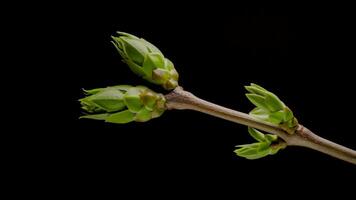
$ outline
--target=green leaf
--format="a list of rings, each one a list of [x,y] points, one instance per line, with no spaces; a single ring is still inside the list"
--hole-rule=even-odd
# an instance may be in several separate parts
[[[155,46],[151,43],[142,38],[140,40],[145,44],[148,49],[150,53],[158,53],[162,55],[163,55],[161,51]]]
[[[88,115],[80,116],[79,119],[84,119],[82,118],[91,119],[100,120],[104,120],[111,115],[107,113],[102,113],[104,114],[98,114]]]
[[[111,41],[116,48],[121,51],[123,49],[122,42],[122,41],[119,37],[111,36],[112,40],[113,41]]]
[[[102,108],[107,112],[112,112],[119,111],[125,108],[125,105],[122,100],[106,99],[97,99],[92,101]]]
[[[128,58],[134,62],[139,65],[143,65],[142,64],[144,60],[144,56],[149,52],[147,48],[143,42],[141,40],[133,38],[121,37],[120,38],[123,42],[123,48],[125,53]]]
[[[270,144],[262,142],[264,143],[256,143],[245,145],[241,148],[234,151],[238,156],[244,157],[248,159],[256,159],[264,157],[268,155],[270,151],[269,149],[269,145]],[[242,146],[241,144],[240,146]]]
[[[83,98],[79,100],[81,104],[81,108],[86,111],[92,113],[105,111],[104,109],[100,107],[89,99],[88,98],[90,97],[85,97],[87,98]]]
[[[164,61],[165,59],[165,69],[170,70],[168,71],[174,70],[175,72],[175,74],[176,72],[178,76],[178,74],[176,70],[175,71],[174,65],[169,59],[165,58]],[[176,78],[178,78],[177,76]]]
[[[277,125],[281,123],[281,121],[282,123],[285,117],[285,113],[282,111],[277,111],[279,112],[270,113],[268,119],[268,121],[274,124],[278,124]]]
[[[127,110],[123,111],[113,114],[108,117],[107,117],[105,121],[108,122],[113,123],[117,123],[121,124],[128,123],[134,120],[135,115],[136,114],[129,111],[130,110]]]
[[[277,135],[271,134],[265,134],[265,136],[266,140],[270,142],[271,143],[275,141],[277,141],[278,137]]]
[[[122,110],[124,107],[125,109],[125,104],[123,102],[123,93],[118,90],[111,88],[106,88],[106,89],[89,97],[89,99],[102,108],[108,112],[112,112]]]
[[[137,75],[143,77],[146,75],[144,71],[141,66],[140,66],[133,62],[129,59],[127,59],[123,61],[128,65],[132,72],[133,72]]]
[[[284,110],[285,116],[284,121],[286,122],[292,120],[294,117],[293,112],[287,107],[285,107]]]
[[[268,108],[265,103],[265,98],[262,96],[256,94],[252,94],[248,93],[247,95],[246,93],[246,96],[250,101],[252,103],[256,106],[260,108],[268,110]]]
[[[292,119],[287,122],[287,126],[290,128],[293,128],[297,126],[298,124],[298,120],[295,118]]]
[[[124,32],[117,31],[117,34],[121,36],[126,36],[126,37],[135,39],[139,39],[139,38],[131,34]]]
[[[285,106],[284,104],[277,96],[270,92],[266,92],[265,98],[265,102],[267,106],[271,112],[275,112],[281,110],[283,110]]]
[[[113,41],[111,41],[111,42],[119,53],[122,58],[127,59],[128,59],[127,56],[123,50],[123,41],[119,38],[112,37]]]
[[[253,86],[245,86],[245,89],[251,93],[256,94],[261,96],[265,96],[266,92],[267,91],[265,91]]]
[[[136,113],[140,111],[143,106],[142,101],[141,103],[140,97],[134,96],[125,96],[124,101],[128,109],[132,112]]]
[[[129,89],[133,87],[134,86],[128,85],[115,85],[117,86],[112,86],[108,88],[113,88],[119,90],[124,93],[126,93]]]
[[[106,88],[95,88],[97,89],[92,89],[88,90],[82,89],[86,95],[92,95],[100,92],[104,89]]]
[[[136,114],[135,121],[141,122],[145,122],[151,119],[151,111],[150,111],[145,108],[143,108]]]
[[[256,142],[256,143],[247,144],[239,145],[234,146],[236,147],[241,147],[256,148],[256,149],[260,146],[260,142]]]
[[[147,54],[143,63],[143,69],[148,76],[151,77],[152,77],[152,73],[154,69],[159,68],[164,68],[164,58],[161,54],[157,53],[151,53]]]
[[[136,113],[140,111],[143,106],[143,104],[141,100],[140,96],[142,89],[135,87],[131,88],[130,88],[124,96],[124,100],[125,104],[131,112],[132,112]]]
[[[249,114],[251,116],[255,118],[259,119],[263,121],[268,121],[269,119],[269,112],[267,110],[259,108],[260,107],[257,107],[253,109]]]
[[[266,140],[265,135],[259,131],[253,128],[248,127],[248,131],[251,136],[256,140],[260,142],[265,142]]]
[[[263,91],[268,92],[270,91],[268,91],[264,88],[254,83],[251,83],[250,85]]]

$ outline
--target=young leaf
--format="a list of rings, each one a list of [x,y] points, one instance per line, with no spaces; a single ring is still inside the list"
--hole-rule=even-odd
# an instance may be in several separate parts
[[[108,117],[107,117],[105,121],[107,122],[123,124],[126,123],[133,121],[135,116],[135,113],[130,112],[129,110],[124,110],[126,111],[117,112],[119,113],[112,114]]]
[[[247,159],[256,159],[264,157],[268,155],[270,151],[267,143],[252,143],[254,144],[245,145],[241,148],[234,151],[238,156],[244,157]]]
[[[279,112],[270,113],[267,121],[268,121],[274,124],[278,125],[282,122],[283,122],[285,115],[286,114],[282,111],[277,111]]]
[[[284,120],[286,122],[292,120],[294,116],[293,117],[293,112],[287,107],[285,107],[284,110],[285,115]]]
[[[251,93],[256,94],[261,96],[265,96],[266,92],[267,91],[265,91],[253,86],[245,86],[245,89]]]
[[[250,101],[252,103],[256,106],[260,108],[268,110],[268,108],[265,103],[265,98],[262,96],[256,94],[252,94],[248,93],[247,95],[246,93],[246,96]]]
[[[121,37],[119,38],[123,41],[122,43],[124,51],[128,58],[134,62],[134,63],[139,64],[139,65],[143,63],[145,54],[149,53],[147,47],[144,45],[143,45],[141,40],[133,38]]]
[[[250,111],[249,115],[257,119],[259,119],[263,121],[268,121],[269,117],[269,112],[267,110],[259,108],[260,107],[257,107],[255,108],[251,111]]]
[[[144,106],[136,115],[135,117],[135,121],[142,122],[148,121],[149,120],[152,118],[151,115],[151,111],[147,110]]]
[[[96,104],[108,112],[113,112],[121,110],[126,107],[125,106],[123,102],[123,93],[120,91],[113,88],[108,88],[104,89],[100,92],[93,95],[87,98],[89,99]]]
[[[142,38],[140,39],[142,43],[144,43],[147,47],[149,51],[149,52],[154,53],[158,53],[163,55],[161,51],[155,46],[146,40]]]
[[[271,143],[275,141],[277,141],[278,137],[277,135],[271,134],[265,134],[265,136],[266,140],[270,142]]]
[[[125,59],[124,61],[134,73],[141,77],[145,77],[145,75],[146,75],[144,70],[141,68],[143,67],[141,67],[129,59]]]
[[[125,96],[124,99],[125,104],[130,111],[136,113],[140,111],[143,106],[143,105],[139,96]]]
[[[106,88],[98,88],[89,90],[82,89],[86,95],[92,95],[98,93],[104,89]]]
[[[119,85],[115,86],[112,86],[108,88],[112,88],[122,91],[120,92],[126,93],[129,89],[133,87],[134,86],[128,85]]]
[[[130,88],[124,96],[124,101],[126,106],[127,106],[130,111],[136,113],[140,111],[143,106],[143,104],[141,100],[140,95],[142,89],[141,89],[137,87],[132,87],[134,88]]]
[[[124,32],[117,31],[116,33],[119,35],[123,36],[127,36],[128,38],[139,39],[139,38],[131,34]]]
[[[154,69],[159,68],[164,69],[165,65],[165,61],[163,55],[158,53],[150,53],[146,55],[143,65],[143,69],[148,76],[151,77],[152,77],[152,73]]]
[[[265,102],[267,106],[271,112],[275,112],[281,110],[283,110],[285,106],[284,105],[283,103],[277,96],[270,92],[266,92],[265,101]]]
[[[259,131],[253,128],[248,127],[248,131],[251,136],[256,140],[260,142],[265,142],[266,140],[265,135]]]
[[[82,118],[91,119],[100,120],[104,120],[111,115],[107,113],[102,113],[104,114],[98,114],[88,115],[80,116],[79,119],[84,119]]]
[[[251,83],[250,85],[263,91],[268,92],[266,89],[254,83]]]

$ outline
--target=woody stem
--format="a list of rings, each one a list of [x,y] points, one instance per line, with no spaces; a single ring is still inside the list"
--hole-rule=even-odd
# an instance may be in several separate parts
[[[308,129],[301,125],[299,125],[295,133],[293,135],[288,133],[280,127],[273,124],[269,123],[253,118],[247,114],[220,106],[201,99],[189,92],[184,91],[182,87],[178,87],[164,97],[167,99],[166,105],[167,109],[176,109],[181,110],[188,109],[197,111],[230,121],[244,125],[277,135],[285,141],[289,146],[300,146],[310,148],[324,153],[334,157],[351,163],[356,164],[356,151],[327,140],[316,135]]]

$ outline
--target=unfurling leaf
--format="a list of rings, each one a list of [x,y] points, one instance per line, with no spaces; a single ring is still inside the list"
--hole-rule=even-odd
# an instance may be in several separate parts
[[[247,159],[256,159],[264,157],[268,155],[272,155],[276,154],[279,150],[284,148],[286,147],[286,143],[280,140],[278,140],[278,136],[271,134],[264,134],[261,132],[253,128],[248,127],[248,131],[251,136],[259,142],[250,144],[239,145],[235,146],[240,148],[234,151],[238,156],[244,157]]]
[[[251,136],[255,139],[260,142],[265,142],[266,140],[265,135],[259,131],[253,128],[248,127],[248,131]]]
[[[264,157],[268,155],[270,151],[269,148],[268,143],[262,142],[258,143],[255,143],[247,145],[245,145],[241,148],[234,151],[238,156],[244,157],[248,159],[256,159]]]
[[[105,120],[106,122],[117,123],[127,123],[133,121],[144,122],[162,115],[166,108],[165,105],[165,97],[161,94],[156,93],[144,86],[138,86],[120,85],[104,88],[99,88],[85,91],[88,96],[79,100],[82,106],[82,109],[88,113],[80,118],[94,119],[99,120]]]
[[[292,111],[274,94],[268,91],[262,87],[253,83],[249,86],[245,86],[246,90],[251,93],[246,94],[247,98],[257,107],[250,112],[250,116],[251,116],[257,119],[277,125],[286,129],[288,133],[293,133],[295,129],[298,124],[297,121],[293,115]]]
[[[130,68],[134,73],[148,81],[152,83],[160,85],[169,90],[173,89],[178,86],[178,74],[174,67],[173,63],[169,59],[165,58],[161,51],[156,47],[154,45],[143,39],[127,33],[121,32],[117,32],[118,36],[112,36],[113,41],[112,42],[125,62]]]
[[[120,111],[122,112],[115,113],[106,118],[106,122],[117,123],[121,124],[130,122],[134,120],[135,114],[128,110],[124,110],[126,111]]]

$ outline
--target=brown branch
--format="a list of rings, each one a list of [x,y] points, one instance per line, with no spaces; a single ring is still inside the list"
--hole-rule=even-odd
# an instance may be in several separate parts
[[[251,117],[247,114],[217,105],[201,99],[195,96],[191,92],[184,91],[182,87],[178,87],[174,90],[165,96],[167,101],[165,106],[169,109],[180,109],[178,110],[188,109],[201,112],[220,118],[251,127],[276,135],[283,139],[289,146],[301,146],[313,149],[354,164],[356,164],[356,151],[337,144],[320,137],[316,135],[306,128],[300,125],[294,134],[290,134],[288,133],[280,127],[273,124],[261,121]]]

